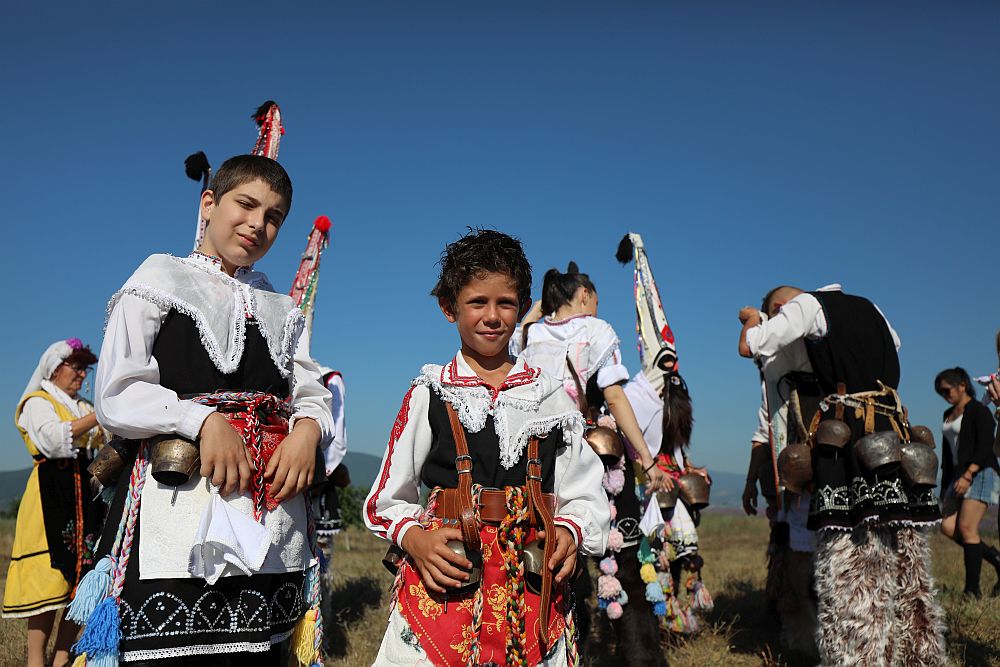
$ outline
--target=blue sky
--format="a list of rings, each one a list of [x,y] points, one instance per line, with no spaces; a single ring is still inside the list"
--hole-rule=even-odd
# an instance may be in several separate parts
[[[642,233],[678,342],[681,364],[695,401],[694,460],[717,470],[744,471],[759,393],[754,367],[736,355],[737,311],[779,282],[812,287],[835,281],[878,302],[902,337],[903,395],[915,420],[938,428],[943,402],[933,393],[932,378],[944,366],[963,365],[976,375],[996,369],[998,232],[1000,7],[994,3],[563,2],[455,3],[124,3],[43,5],[21,1],[8,6],[1,78],[6,115],[2,263],[9,288],[0,342],[9,355],[0,396],[10,413],[41,352],[52,340],[76,335],[99,348],[107,299],[148,253],[187,253],[193,237],[198,188],[183,175],[183,157],[202,148],[214,163],[250,149],[256,134],[248,115],[266,98],[282,104],[287,130],[279,157],[296,184],[292,213],[270,255],[259,264],[280,290],[288,289],[312,219],[326,213],[334,222],[331,248],[325,256],[315,326],[314,355],[346,374],[350,447],[380,455],[407,383],[423,363],[446,361],[459,344],[430,297],[439,251],[468,225],[494,227],[521,237],[536,271],[536,295],[545,269],[574,260],[597,282],[603,316],[619,331],[629,368],[637,370],[630,271],[612,257],[625,231]],[[0,470],[31,465],[11,421],[0,439]]]

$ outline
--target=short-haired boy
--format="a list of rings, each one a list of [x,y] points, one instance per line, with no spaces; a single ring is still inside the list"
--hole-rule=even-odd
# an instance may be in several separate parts
[[[101,424],[119,436],[136,440],[119,481],[101,542],[102,555],[111,555],[111,597],[121,633],[118,660],[158,664],[227,664],[219,654],[241,654],[240,666],[278,665],[278,644],[287,638],[306,611],[304,572],[312,561],[302,492],[312,480],[318,447],[327,445],[332,429],[329,395],[309,354],[303,315],[288,296],[276,294],[265,275],[251,268],[272,246],[291,205],[292,187],[286,171],[270,158],[246,155],[225,161],[202,196],[201,213],[208,226],[200,250],[185,258],[156,254],[148,257],[112,299],[95,387],[96,409]],[[201,469],[177,487],[157,482],[145,461],[156,458],[149,439],[166,434],[197,442]],[[97,665],[108,649],[98,606],[78,646]]]
[[[462,348],[447,365],[425,365],[404,397],[378,476],[364,507],[365,522],[378,535],[393,542],[407,554],[397,576],[389,623],[374,665],[565,665],[575,661],[575,641],[565,584],[575,567],[577,552],[599,556],[606,548],[611,511],[601,483],[603,466],[583,438],[583,418],[557,381],[508,354],[508,342],[519,319],[530,308],[531,270],[519,241],[497,231],[476,229],[448,246],[442,256],[440,278],[433,292],[446,319],[457,326]],[[419,504],[421,484],[431,490],[425,507]],[[541,563],[537,573],[530,572],[533,563]]]

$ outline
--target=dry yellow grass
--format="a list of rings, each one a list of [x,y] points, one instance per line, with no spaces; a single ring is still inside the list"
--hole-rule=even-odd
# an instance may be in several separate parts
[[[766,614],[763,593],[767,526],[763,520],[708,512],[700,531],[705,562],[704,578],[716,601],[716,610],[707,618],[703,632],[693,639],[666,641],[664,648],[673,667],[721,665],[729,667],[782,665],[773,624]],[[385,544],[362,530],[352,528],[336,537],[334,605],[337,615],[328,626],[335,648],[327,667],[356,667],[371,664],[384,629],[385,610],[391,578],[380,564]],[[968,603],[960,597],[964,569],[959,548],[936,535],[933,540],[934,568],[949,623],[949,654],[955,665],[1000,665],[1000,598]],[[24,664],[25,621],[1,621],[0,626],[0,666]],[[5,577],[14,522],[0,520],[0,576]],[[988,565],[983,573],[983,590],[989,591],[997,579]],[[604,667],[611,662],[596,659],[593,666]]]

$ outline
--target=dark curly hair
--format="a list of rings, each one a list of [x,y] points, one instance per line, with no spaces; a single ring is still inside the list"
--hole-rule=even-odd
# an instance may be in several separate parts
[[[457,240],[447,245],[441,256],[439,263],[441,268],[438,281],[432,290],[431,295],[445,300],[454,307],[459,293],[471,280],[489,273],[500,273],[509,276],[516,286],[519,305],[523,306],[530,302],[532,277],[530,264],[525,255],[521,242],[516,238],[495,230],[470,227],[468,232]]]
[[[78,349],[74,349],[62,362],[75,367],[85,368],[91,366],[97,362],[98,358],[89,347],[85,346]]]

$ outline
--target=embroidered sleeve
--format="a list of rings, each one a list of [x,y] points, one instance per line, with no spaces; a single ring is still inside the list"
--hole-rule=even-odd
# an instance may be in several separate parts
[[[34,397],[27,400],[24,404],[18,424],[27,431],[29,437],[41,454],[50,459],[60,459],[73,458],[77,455],[73,445],[71,422],[61,420],[52,404],[44,398]]]
[[[320,368],[310,355],[310,340],[308,331],[303,326],[294,348],[293,367],[291,376],[293,413],[288,426],[293,429],[297,419],[310,418],[315,420],[321,431],[320,447],[327,449],[333,438],[332,393],[322,384]]]
[[[166,311],[154,303],[129,294],[123,294],[113,307],[106,330],[95,380],[95,409],[100,425],[123,438],[138,439],[173,433],[192,440],[197,437],[203,422],[214,409],[179,399],[176,393],[159,384],[159,369],[152,352],[153,345]]]
[[[428,420],[429,390],[427,386],[418,384],[412,387],[407,393],[394,423],[378,476],[366,500],[363,512],[366,525],[378,536],[400,545],[406,531],[416,525],[423,508],[419,505],[420,473],[431,444],[432,435]]]
[[[583,424],[582,419],[563,426],[563,434],[566,445],[559,453],[556,462],[555,491],[557,498],[556,524],[568,528],[573,535],[582,553],[592,556],[601,556],[606,549],[610,525],[610,506],[602,484],[603,466],[600,460],[583,438]]]
[[[606,321],[594,319],[590,334],[590,348],[592,356],[589,367],[596,370],[598,387],[602,389],[629,380],[629,375],[627,369],[622,363],[619,345],[619,340],[614,330]]]

